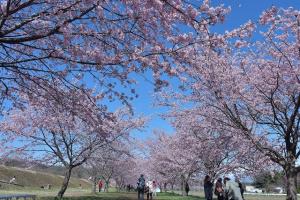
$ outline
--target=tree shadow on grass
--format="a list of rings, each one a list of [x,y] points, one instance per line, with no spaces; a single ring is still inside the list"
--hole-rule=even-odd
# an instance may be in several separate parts
[[[101,194],[89,196],[81,196],[65,197],[61,200],[136,200],[135,196],[134,194],[118,193],[103,193]],[[37,199],[40,200],[56,200],[56,198],[54,197],[41,197]]]
[[[111,192],[113,193],[105,193],[99,194],[95,196],[81,196],[75,197],[77,196],[71,197],[64,197],[63,200],[136,200],[137,198],[137,194],[135,193],[115,193]],[[172,193],[160,193],[156,196],[158,197],[154,197],[154,200],[206,200],[202,197],[196,196],[190,196],[184,197],[180,195]],[[53,197],[44,197],[42,198],[37,199],[39,200],[55,200],[55,198]],[[146,200],[146,195],[145,198]]]
[[[131,198],[121,197],[106,197],[90,196],[81,196],[77,197],[65,197],[61,200],[132,200]],[[42,198],[38,198],[38,200],[56,200],[55,197],[40,197]]]
[[[173,193],[159,193],[157,198],[155,199],[162,200],[206,200],[202,197],[196,196],[189,195],[191,196],[183,196]]]

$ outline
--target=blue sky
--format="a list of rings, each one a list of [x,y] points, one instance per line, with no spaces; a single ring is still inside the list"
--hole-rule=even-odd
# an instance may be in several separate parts
[[[213,4],[215,5],[219,4],[223,4],[226,6],[230,6],[231,8],[231,12],[227,18],[225,24],[221,27],[228,30],[229,30],[240,25],[241,24],[246,22],[250,19],[253,21],[257,21],[257,20],[259,16],[264,10],[269,8],[272,6],[287,8],[289,7],[293,7],[297,9],[300,9],[300,0],[212,0]]]
[[[231,13],[227,17],[224,24],[218,25],[215,29],[216,31],[223,32],[226,30],[231,30],[246,22],[250,19],[255,22],[257,21],[260,15],[264,10],[269,8],[274,5],[274,6],[286,8],[291,7],[298,9],[300,9],[300,0],[239,0],[211,0],[212,4],[215,5],[223,4],[231,7]],[[138,84],[136,90],[140,97],[136,99],[132,102],[136,115],[143,115],[152,117],[152,119],[144,130],[143,132],[136,131],[133,135],[140,139],[145,139],[151,136],[152,131],[155,129],[161,129],[171,134],[174,131],[167,121],[165,121],[159,117],[159,114],[166,112],[168,110],[165,108],[161,108],[153,107],[153,85],[147,81],[144,80],[140,75],[137,79],[138,79]],[[152,74],[148,73],[144,75],[151,80],[151,75]]]

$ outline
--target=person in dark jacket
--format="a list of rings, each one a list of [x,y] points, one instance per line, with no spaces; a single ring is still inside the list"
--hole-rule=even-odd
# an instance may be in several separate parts
[[[238,183],[240,190],[242,198],[244,199],[244,195],[245,189],[244,184],[239,180],[235,181]]]
[[[212,184],[211,179],[209,175],[206,175],[204,181],[204,187],[205,199],[208,200],[212,200],[213,198],[213,182]]]
[[[139,179],[138,180],[137,184],[138,196],[138,200],[144,200],[145,184],[145,180],[143,174],[141,174]]]
[[[188,182],[187,181],[185,185],[185,190],[188,197],[188,194],[190,190]]]

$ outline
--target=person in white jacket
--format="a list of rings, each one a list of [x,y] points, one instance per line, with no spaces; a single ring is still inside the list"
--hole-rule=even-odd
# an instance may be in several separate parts
[[[14,176],[10,179],[9,184],[15,184],[16,182],[16,177]]]
[[[228,198],[228,200],[243,200],[238,183],[230,180],[230,178],[226,177],[224,178],[225,190],[225,194]]]
[[[147,200],[152,200],[152,196],[154,195],[152,195],[154,191],[153,182],[154,181],[149,181],[146,183],[147,193]]]
[[[156,191],[157,193],[157,185],[155,181],[153,181],[153,196],[157,196]]]

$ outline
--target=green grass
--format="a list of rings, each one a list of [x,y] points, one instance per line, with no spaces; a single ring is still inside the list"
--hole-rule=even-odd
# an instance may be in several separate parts
[[[63,180],[62,176],[46,173],[39,172],[18,168],[11,167],[7,167],[0,165],[0,180],[9,181],[11,177],[16,176],[17,183],[26,186],[24,187],[20,187],[1,183],[0,194],[33,194],[37,195],[40,200],[53,200],[56,195]],[[65,194],[66,200],[137,200],[137,193],[117,193],[115,189],[111,189],[109,193],[105,193],[97,194],[96,196],[91,194],[91,184],[87,180],[72,178],[68,189]],[[156,200],[204,200],[204,195],[200,192],[190,192],[191,196],[183,197],[177,194],[171,193],[158,193],[158,196],[153,199]],[[246,195],[245,198],[247,200],[284,200],[286,196],[268,196],[250,195]],[[41,189],[40,186],[50,184],[54,187],[50,190]],[[81,184],[83,188],[79,189],[79,184]]]
[[[44,190],[40,189],[32,188],[21,188],[23,189],[9,190],[0,190],[0,194],[32,194],[36,195],[40,197],[52,197],[56,196],[59,190],[59,189]],[[91,193],[91,189],[86,189],[72,188],[68,188],[65,194],[65,196],[83,196],[90,195]]]
[[[108,193],[103,193],[95,195],[90,195],[74,197],[65,197],[64,200],[136,200],[137,198],[137,193],[131,192],[132,193],[119,192],[121,193],[114,192],[110,192]],[[187,197],[183,197],[177,194],[167,193],[161,193],[157,195],[159,196],[152,198],[155,200],[204,200],[204,198],[194,197],[191,196]],[[39,200],[54,200],[54,197],[40,197]],[[146,200],[146,196],[145,194],[145,198]]]
[[[68,197],[65,197],[62,199],[67,200],[136,200],[137,197],[135,193],[122,193],[111,192],[107,193],[103,193],[95,195],[89,195]],[[52,197],[40,197],[39,200],[53,200],[56,198]]]
[[[245,195],[245,199],[248,200],[284,200],[287,198],[284,196],[269,196],[253,195]]]
[[[102,192],[95,195],[91,194],[91,190],[82,189],[80,190],[76,188],[69,188],[65,194],[64,200],[137,200],[137,193],[135,192],[128,193],[124,192],[115,192],[115,190],[111,190],[111,192],[106,193]],[[58,191],[57,189],[49,190],[46,191],[33,189],[29,190],[24,189],[22,190],[18,190],[0,191],[0,194],[34,194],[38,196],[38,200],[54,200],[56,195]],[[193,196],[184,197],[174,193],[158,193],[157,196],[152,199],[157,200],[204,200],[203,194],[199,193],[193,193],[192,192]],[[247,200],[283,200],[286,198],[283,196],[270,196],[250,195],[246,195],[245,198]],[[144,199],[146,200],[146,194]]]
[[[161,200],[206,200],[203,197],[191,196],[184,197],[174,193],[158,193],[158,195],[156,199]]]
[[[120,192],[122,193],[112,192],[108,192],[110,193],[105,193],[97,194],[96,196],[92,195],[84,195],[80,196],[66,197],[63,199],[68,200],[136,200],[137,198],[137,193],[128,193]],[[192,196],[184,197],[174,193],[158,193],[158,196],[153,198],[155,200],[205,200],[203,196]],[[266,196],[252,195],[248,195],[244,198],[247,200],[285,200],[285,196]],[[42,197],[38,200],[54,200],[54,197]],[[146,194],[145,196],[145,200],[146,200]]]

